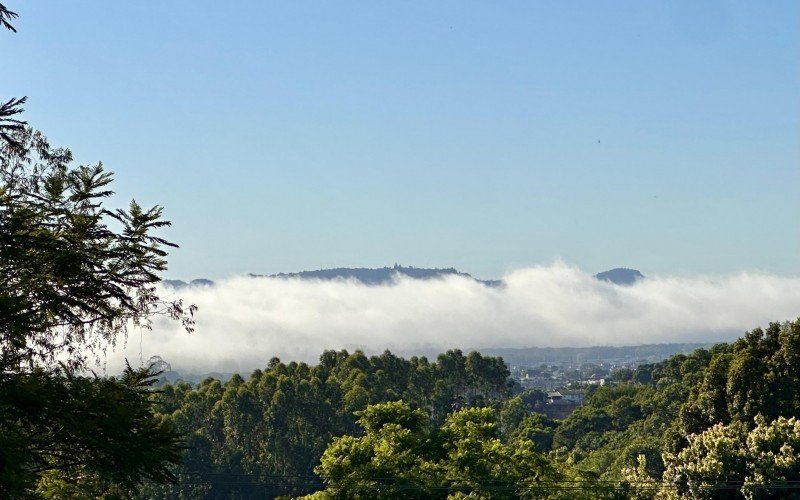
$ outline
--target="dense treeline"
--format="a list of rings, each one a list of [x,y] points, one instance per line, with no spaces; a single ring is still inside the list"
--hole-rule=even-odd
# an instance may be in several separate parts
[[[194,388],[184,383],[165,386],[157,398],[158,411],[188,439],[175,485],[152,485],[141,491],[142,498],[244,498],[315,493],[313,498],[456,498],[463,494],[481,498],[635,497],[648,498],[785,497],[792,490],[764,488],[763,483],[782,488],[800,477],[800,392],[800,321],[755,329],[736,342],[672,357],[662,362],[617,372],[614,384],[591,389],[585,404],[564,421],[554,422],[533,411],[542,403],[535,393],[518,393],[501,358],[450,351],[429,362],[426,358],[403,359],[388,353],[369,357],[360,352],[325,352],[316,366],[272,360],[264,370],[255,370],[247,381],[237,375],[224,384],[209,378]]]
[[[554,436],[554,446],[568,451],[570,460],[579,470],[598,474],[607,479],[623,479],[625,468],[636,467],[639,478],[663,479],[676,487],[676,492],[691,497],[739,495],[735,490],[721,490],[714,493],[700,492],[704,487],[723,482],[739,485],[743,483],[800,480],[800,448],[797,444],[799,428],[795,419],[800,417],[800,320],[783,324],[773,323],[765,330],[754,329],[732,344],[720,344],[709,350],[701,349],[690,355],[677,355],[665,361],[617,374],[624,383],[616,386],[599,388],[588,400],[587,404],[560,424]],[[784,432],[784,438],[772,440],[771,449],[758,456],[732,458],[743,450],[753,451],[753,443],[748,444],[748,434],[759,429],[756,434],[766,432]],[[714,435],[731,439],[728,451],[715,446]],[[766,489],[749,489],[749,496],[767,495]],[[737,461],[740,466],[715,468],[714,464]],[[781,489],[773,498],[785,498],[789,492]],[[779,427],[794,428],[795,438]],[[769,469],[769,473],[751,471],[752,467]]]
[[[254,371],[246,382],[238,374],[223,385],[215,379],[206,379],[194,389],[184,383],[164,387],[158,397],[158,408],[188,439],[184,460],[177,472],[179,484],[145,491],[146,495],[162,495],[165,499],[181,493],[188,498],[203,494],[214,498],[230,494],[256,498],[264,494],[297,494],[311,492],[323,485],[313,472],[332,437],[361,432],[356,413],[375,403],[401,400],[426,412],[432,425],[443,423],[447,415],[462,406],[491,406],[510,397],[511,387],[508,369],[500,358],[484,357],[475,351],[464,356],[460,351],[449,351],[431,362],[424,358],[403,359],[388,353],[369,357],[360,352],[328,351],[321,356],[319,364],[285,363],[273,358],[265,369]]]
[[[660,455],[662,450],[673,452],[686,447],[688,435],[701,432],[716,424],[740,422],[752,428],[759,413],[770,421],[780,416],[797,416],[800,408],[800,322],[782,324],[773,323],[766,330],[756,329],[730,345],[721,344],[709,350],[701,349],[690,355],[678,355],[656,364],[639,366],[637,370],[617,373],[617,377],[628,383],[607,387],[601,387],[588,398],[587,404],[561,423],[555,435],[554,444],[571,450],[575,461],[586,465],[591,470],[614,473],[620,457],[624,454],[626,460],[645,453],[654,473],[660,472],[663,466]]]

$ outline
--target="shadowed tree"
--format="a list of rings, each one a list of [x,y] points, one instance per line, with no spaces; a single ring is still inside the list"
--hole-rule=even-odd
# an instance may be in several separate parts
[[[129,326],[149,327],[152,316],[162,314],[181,321],[187,330],[192,331],[194,306],[184,307],[181,301],[162,301],[155,289],[166,267],[166,248],[176,246],[153,233],[169,225],[158,206],[146,210],[133,201],[127,210],[106,208],[113,176],[100,164],[74,167],[69,149],[51,147],[42,134],[30,128],[19,117],[25,97],[0,103],[0,497],[40,496],[93,497],[129,492],[144,480],[167,481],[174,479],[168,467],[179,460],[179,436],[168,423],[153,413],[152,387],[157,373],[148,368],[128,369],[118,379],[85,375],[89,359],[99,360],[107,347],[126,335]],[[14,32],[15,14],[0,3],[0,25]]]

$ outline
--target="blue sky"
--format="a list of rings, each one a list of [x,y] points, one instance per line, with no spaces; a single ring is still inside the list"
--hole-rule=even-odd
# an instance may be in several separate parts
[[[171,256],[170,278],[219,277],[245,272],[266,273],[339,266],[452,266],[488,279],[511,269],[561,258],[590,272],[621,266],[637,267],[647,274],[727,273],[750,269],[797,276],[800,266],[800,2],[343,2],[9,2],[20,15],[17,34],[2,33],[1,97],[29,95],[26,118],[57,144],[69,146],[81,162],[102,161],[117,174],[117,204],[134,197],[144,204],[163,204],[174,226],[167,235],[183,247]]]

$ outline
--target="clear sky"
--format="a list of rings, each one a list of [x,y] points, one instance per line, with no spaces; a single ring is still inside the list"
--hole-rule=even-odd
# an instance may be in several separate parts
[[[646,274],[721,273],[751,270],[798,275],[800,263],[800,2],[633,1],[541,2],[206,2],[6,1],[20,16],[17,34],[1,33],[0,98],[29,95],[26,118],[56,144],[69,146],[81,162],[102,161],[117,174],[118,203],[133,197],[145,204],[163,204],[174,226],[167,235],[183,247],[172,255],[169,277],[183,279],[347,266],[452,266],[487,279],[514,268],[561,258],[590,272],[621,266],[636,267]]]

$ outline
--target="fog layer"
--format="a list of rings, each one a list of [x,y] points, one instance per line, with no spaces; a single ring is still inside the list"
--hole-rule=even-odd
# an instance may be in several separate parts
[[[368,286],[352,281],[312,281],[296,279],[236,277],[218,282],[215,286],[162,291],[166,297],[183,299],[198,306],[196,332],[188,334],[177,324],[163,319],[155,320],[152,331],[131,330],[127,343],[108,355],[108,370],[117,369],[127,357],[134,366],[156,354],[180,371],[248,371],[265,365],[270,358],[314,362],[324,349],[360,348],[370,352],[389,350],[407,354],[457,348],[555,346],[630,345],[647,343],[728,341],[757,326],[765,326],[769,321],[794,319],[800,316],[800,278],[751,273],[700,277],[649,277],[631,286],[620,286],[598,280],[575,267],[560,262],[517,270],[504,276],[505,287],[491,288],[461,276],[429,281],[401,278],[387,286]]]

